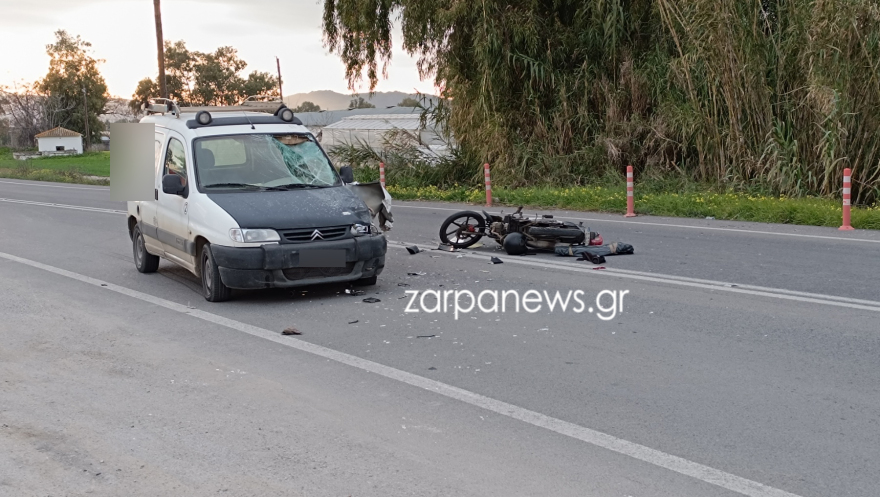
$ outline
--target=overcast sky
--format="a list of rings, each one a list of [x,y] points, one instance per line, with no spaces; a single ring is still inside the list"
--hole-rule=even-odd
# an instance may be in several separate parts
[[[280,57],[285,95],[325,89],[348,93],[343,64],[337,56],[329,53],[322,43],[321,22],[323,4],[322,0],[162,0],[163,31],[165,40],[184,40],[190,50],[211,51],[220,46],[233,46],[248,64],[246,72],[257,70],[275,73],[275,56]],[[142,77],[156,77],[157,71],[153,0],[0,0],[0,85],[11,85],[16,82],[31,82],[44,76],[49,66],[44,46],[54,41],[54,30],[63,29],[92,43],[93,56],[106,61],[100,66],[111,95],[129,98]],[[400,48],[399,34],[395,41],[395,52],[388,79],[379,83],[377,91],[433,92],[433,84],[419,80],[414,59],[410,58]]]

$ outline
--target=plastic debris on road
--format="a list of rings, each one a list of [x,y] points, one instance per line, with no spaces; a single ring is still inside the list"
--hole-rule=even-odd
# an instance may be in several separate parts
[[[302,332],[301,332],[294,327],[289,327],[282,331],[282,335],[288,336],[291,335],[302,335]]]
[[[381,302],[381,300],[377,298],[372,297],[368,297],[368,298],[363,299],[363,302],[368,303],[376,303]]]
[[[357,296],[365,294],[365,291],[361,290],[357,290],[352,288],[347,288],[345,291],[346,295]]]
[[[491,259],[491,263],[494,264],[502,264],[503,262],[500,258],[496,257],[492,257]]]
[[[420,249],[416,246],[410,246],[406,247],[406,249],[411,255],[416,254],[420,252]]]
[[[406,273],[410,276],[423,276],[428,274],[425,272],[408,272],[410,273]]]

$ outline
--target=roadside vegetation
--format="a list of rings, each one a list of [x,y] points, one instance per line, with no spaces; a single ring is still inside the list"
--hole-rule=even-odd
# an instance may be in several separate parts
[[[392,26],[399,21],[403,28],[402,48],[418,58],[422,77],[432,77],[443,98],[432,112],[454,135],[466,164],[492,163],[494,185],[507,188],[581,188],[633,164],[639,181],[679,178],[736,192],[765,191],[773,196],[840,198],[843,168],[853,168],[853,201],[859,204],[873,204],[880,194],[880,12],[876,0],[780,1],[661,0],[524,2],[508,0],[488,0],[479,4],[438,0],[325,0],[324,31],[327,46],[342,57],[352,89],[364,78],[374,89],[392,55]]]
[[[91,152],[76,156],[64,156],[22,160],[14,159],[11,150],[7,148],[0,148],[0,177],[31,180],[103,185],[109,184],[110,164],[110,152]],[[98,176],[107,178],[103,179],[91,178],[88,176]]]
[[[840,227],[842,220],[841,200],[817,197],[792,197],[774,194],[766,189],[754,187],[749,191],[735,190],[725,186],[697,183],[685,177],[675,179],[645,179],[636,183],[635,210],[638,214],[681,217],[712,217],[716,219],[819,226]],[[609,173],[596,179],[594,185],[564,187],[542,186],[511,188],[493,186],[492,193],[494,205],[523,206],[605,212],[623,214],[626,210],[625,175]],[[486,197],[484,188],[473,177],[461,182],[443,180],[453,176],[450,172],[455,166],[448,162],[442,162],[436,166],[386,164],[386,182],[388,191],[394,199],[405,200],[445,201],[484,204]],[[858,229],[880,229],[880,205],[853,207],[851,225]],[[364,182],[378,181],[378,162],[354,168],[356,180]],[[480,171],[478,180],[482,180],[482,168],[476,168]]]

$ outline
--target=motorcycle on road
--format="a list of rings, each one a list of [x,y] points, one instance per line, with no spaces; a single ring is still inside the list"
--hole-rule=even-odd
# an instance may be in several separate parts
[[[461,211],[451,215],[442,223],[439,234],[442,243],[459,249],[469,247],[477,243],[483,236],[491,238],[504,247],[509,254],[514,255],[524,254],[527,248],[552,251],[559,246],[602,245],[601,235],[572,222],[554,220],[552,215],[530,218],[523,215],[521,205],[514,213],[505,215],[492,215],[487,212]]]

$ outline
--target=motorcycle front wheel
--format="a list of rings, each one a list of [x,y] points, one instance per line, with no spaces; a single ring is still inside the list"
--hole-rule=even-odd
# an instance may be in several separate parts
[[[466,248],[471,246],[478,242],[484,234],[486,226],[484,217],[482,215],[472,211],[462,211],[454,214],[447,218],[441,226],[439,235],[442,243],[458,248]]]

